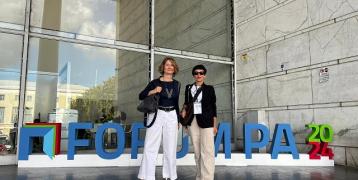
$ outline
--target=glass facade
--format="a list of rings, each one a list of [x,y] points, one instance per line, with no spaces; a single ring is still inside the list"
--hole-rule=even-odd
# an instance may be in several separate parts
[[[15,145],[16,139],[17,127],[18,119],[13,119],[13,114],[19,112],[13,110],[13,107],[18,107],[19,101],[15,97],[19,95],[20,85],[20,73],[22,50],[22,41],[23,37],[21,36],[10,34],[0,33],[0,143],[6,147],[6,150],[0,152],[0,156],[3,155],[12,154],[16,152]]]
[[[231,66],[229,65],[210,62],[199,61],[195,61],[188,59],[178,58],[174,58],[176,61],[180,69],[179,75],[176,75],[175,79],[181,82],[181,89],[180,100],[179,104],[182,105],[184,102],[185,91],[185,87],[187,84],[191,84],[195,82],[195,81],[192,75],[192,68],[196,65],[201,64],[206,67],[207,71],[205,82],[206,84],[214,86],[215,91],[217,98],[217,106],[218,122],[223,121],[232,122],[232,109],[231,88],[231,80],[230,82],[231,74]],[[155,58],[155,67],[158,67],[164,58],[166,56],[161,56],[157,55]],[[154,77],[161,76],[157,70]]]
[[[26,0],[0,0],[0,26],[2,22],[3,23],[11,23],[21,25],[23,25],[25,21],[25,12]]]
[[[149,40],[148,33],[149,35],[149,1],[147,0],[94,0],[37,0],[32,2],[31,26],[34,27],[65,32],[76,34],[76,36],[85,36],[81,38],[88,39],[92,37],[102,38],[112,40],[112,39],[143,44],[148,44]]]
[[[63,136],[61,147],[62,151],[66,151],[67,140],[66,136],[69,122],[89,122],[95,124],[93,130],[80,133],[79,136],[89,137],[93,142],[89,148],[93,151],[96,128],[102,124],[108,122],[113,122],[122,123],[129,131],[131,122],[140,120],[142,115],[136,110],[136,106],[140,101],[136,97],[139,91],[145,86],[148,81],[148,54],[142,53],[112,49],[44,39],[34,38],[30,39],[29,63],[26,94],[27,97],[34,97],[34,101],[26,101],[26,116],[23,123],[36,121],[43,122],[58,122],[62,123]],[[115,132],[108,132],[108,141],[104,141],[109,145],[115,142]]]
[[[155,0],[155,42],[156,46],[165,48],[182,50],[228,57],[231,55],[231,46],[230,42],[231,34],[231,27],[230,25],[231,21],[230,0],[180,0],[182,1],[174,0]]]
[[[78,149],[80,153],[94,153],[94,138],[97,127],[106,122],[120,123],[124,126],[126,135],[126,147],[130,148],[131,123],[143,121],[143,115],[135,109],[139,103],[138,94],[149,83],[152,72],[155,78],[159,77],[157,70],[159,64],[165,56],[175,57],[181,71],[175,78],[181,82],[182,88],[180,107],[183,102],[185,85],[194,81],[191,72],[192,67],[198,64],[204,64],[208,70],[206,83],[214,86],[216,91],[219,121],[233,121],[232,95],[232,70],[233,66],[231,40],[231,2],[227,0],[185,0],[179,1],[156,0],[155,2],[148,0],[43,0],[0,0],[0,44],[0,142],[7,145],[8,151],[0,153],[0,161],[2,156],[16,153],[17,135],[17,127],[27,123],[40,122],[61,122],[62,126],[61,152],[67,152],[67,134],[68,122],[90,122],[94,124],[94,129],[78,132],[78,138],[90,139],[91,146]],[[116,148],[116,132],[110,128],[104,135],[104,147],[109,151]],[[42,152],[41,139],[33,143],[33,153]],[[25,8],[30,9],[28,16],[25,15]],[[17,26],[28,27],[20,30]],[[1,31],[10,29],[16,32]],[[26,24],[26,18],[30,23]]]

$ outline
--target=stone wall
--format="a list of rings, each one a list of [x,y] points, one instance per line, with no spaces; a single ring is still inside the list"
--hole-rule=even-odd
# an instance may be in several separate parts
[[[334,148],[336,164],[358,167],[358,42],[358,1],[350,0],[235,0],[235,13],[237,32],[237,69],[238,79],[237,83],[238,107],[239,115],[249,110],[265,110],[268,125],[272,131],[276,123],[290,123],[295,133],[298,148],[302,152],[306,152],[311,148],[305,145],[305,137],[309,134],[304,125],[308,123],[322,124],[326,123],[332,125],[335,133],[334,140],[330,145]],[[324,76],[320,76],[321,68],[328,68],[328,81],[323,80]]]

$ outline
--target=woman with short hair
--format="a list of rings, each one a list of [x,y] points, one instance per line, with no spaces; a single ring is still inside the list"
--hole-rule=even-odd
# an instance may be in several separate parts
[[[217,116],[216,97],[214,87],[210,85],[205,84],[204,81],[206,77],[207,69],[202,65],[197,65],[192,69],[192,73],[195,83],[187,85],[185,89],[185,100],[184,107],[181,114],[184,118],[187,113],[185,109],[188,107],[189,103],[193,103],[194,112],[190,119],[189,124],[189,134],[193,143],[197,172],[196,176],[196,180],[214,180],[215,165],[214,140],[214,136],[217,132]]]

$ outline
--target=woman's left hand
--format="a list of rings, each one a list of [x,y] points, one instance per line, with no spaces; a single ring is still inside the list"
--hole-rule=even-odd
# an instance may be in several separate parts
[[[214,124],[213,131],[214,135],[216,135],[218,130],[217,127],[217,117],[215,117],[213,118]]]
[[[216,135],[218,130],[217,127],[213,127],[213,131],[214,135]]]

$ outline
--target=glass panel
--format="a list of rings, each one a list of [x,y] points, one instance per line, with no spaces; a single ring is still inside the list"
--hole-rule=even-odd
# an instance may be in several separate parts
[[[126,146],[130,146],[130,127],[133,122],[138,120],[142,116],[135,108],[139,104],[138,95],[138,91],[144,87],[148,81],[148,54],[104,48],[76,44],[44,39],[30,38],[29,65],[27,88],[26,93],[27,97],[32,96],[32,100],[26,101],[27,107],[25,114],[25,122],[62,122],[62,132],[61,151],[67,151],[68,122],[90,122],[94,124],[94,128],[90,130],[83,130],[78,131],[78,138],[83,138],[90,139],[91,143],[89,147],[84,147],[79,149],[78,153],[94,153],[95,143],[95,135],[98,127],[102,124],[108,122],[123,123],[127,133]],[[108,149],[114,149],[117,147],[115,130],[109,128],[104,135],[104,147]],[[34,152],[41,152],[41,149],[34,148]]]
[[[208,62],[198,61],[187,59],[178,58],[174,58],[179,66],[179,73],[173,78],[181,82],[181,90],[179,102],[179,107],[181,108],[184,102],[185,94],[185,87],[187,84],[191,84],[195,82],[192,75],[192,69],[195,65],[202,64],[206,67],[207,71],[205,82],[206,84],[214,86],[217,100],[217,116],[218,122],[224,121],[227,122],[232,123],[232,108],[231,85],[231,67],[230,65]],[[157,69],[164,58],[164,56],[155,55],[155,69]],[[156,78],[160,76],[160,73],[156,70],[155,75]],[[181,144],[181,134],[179,134],[178,144]]]
[[[13,111],[13,107],[18,107],[19,103],[18,98],[14,98],[19,96],[20,76],[20,71],[22,52],[22,36],[7,34],[0,33],[0,156],[8,154],[16,153],[16,146],[17,128],[18,118],[13,118],[13,114],[18,114],[17,109]]]
[[[149,5],[148,0],[75,0],[37,0],[32,2],[32,10],[31,25],[37,27],[74,33],[91,36],[109,39],[113,39],[143,44],[148,44],[149,24]]]
[[[26,0],[0,0],[0,22],[6,22],[10,23],[21,24],[23,25],[25,21],[25,12]]]
[[[227,57],[231,57],[231,34],[230,21],[231,17],[230,4],[230,0],[184,0],[180,1],[174,0],[155,0],[155,45],[160,47],[190,51]]]

